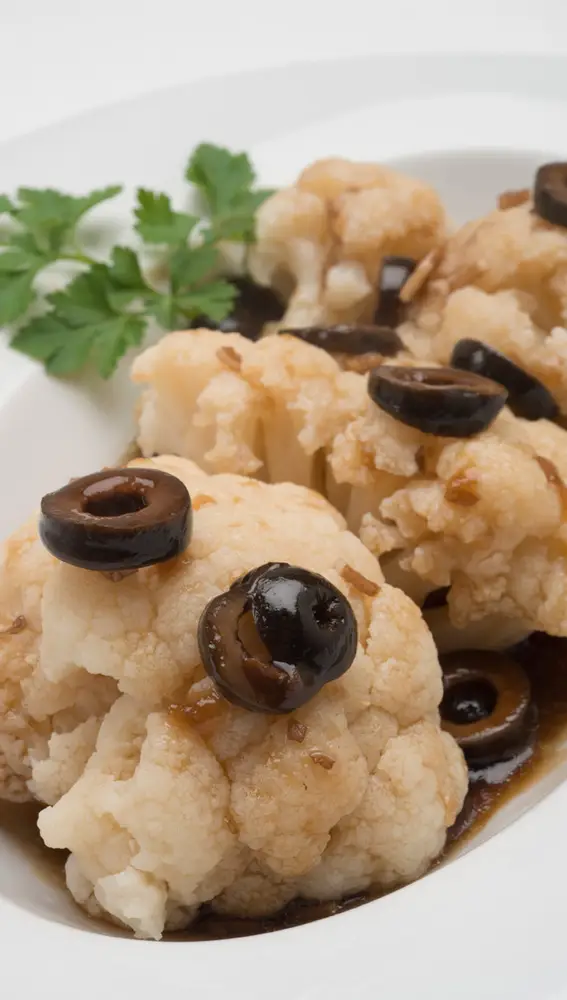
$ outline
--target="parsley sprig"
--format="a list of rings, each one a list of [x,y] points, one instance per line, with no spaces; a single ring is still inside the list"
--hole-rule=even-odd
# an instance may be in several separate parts
[[[203,143],[191,155],[185,178],[197,187],[203,204],[204,217],[175,210],[167,194],[138,189],[134,228],[139,238],[139,249],[116,245],[106,260],[94,260],[81,246],[79,223],[92,208],[117,196],[123,188],[113,185],[80,198],[51,189],[20,188],[14,199],[0,194],[0,326],[8,327],[13,347],[43,363],[50,374],[69,377],[91,363],[102,377],[108,379],[127,350],[142,343],[150,321],[165,330],[187,327],[201,313],[218,323],[230,313],[237,293],[234,285],[220,275],[220,242],[225,241],[252,242],[254,237],[254,212],[271,191],[254,188],[255,173],[246,154]],[[63,290],[51,293],[41,300],[36,280],[43,271],[62,262],[71,262],[78,271]],[[159,255],[158,269],[143,266],[149,250]]]

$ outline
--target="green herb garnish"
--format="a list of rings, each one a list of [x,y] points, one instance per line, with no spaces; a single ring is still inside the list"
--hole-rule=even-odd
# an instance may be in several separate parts
[[[273,191],[265,189],[253,190],[255,174],[247,154],[233,155],[226,149],[205,143],[196,148],[187,167],[186,178],[200,190],[205,202],[213,238],[246,242],[254,242],[254,212]]]
[[[127,350],[141,343],[151,320],[165,330],[187,327],[200,314],[218,323],[230,313],[237,293],[235,286],[220,275],[220,241],[252,242],[254,237],[254,212],[271,191],[254,189],[255,174],[246,154],[232,154],[229,150],[204,143],[193,152],[186,171],[186,178],[197,186],[204,201],[205,218],[174,210],[167,194],[138,189],[134,228],[143,243],[139,250],[115,245],[108,260],[97,261],[82,250],[77,226],[89,210],[120,193],[121,186],[109,187],[80,198],[49,189],[20,188],[14,200],[0,194],[0,325],[8,326],[13,347],[42,362],[51,374],[69,377],[91,362],[102,377],[108,379]],[[37,291],[36,278],[43,270],[61,262],[70,262],[79,270],[65,288],[43,299],[48,310],[25,321],[27,314],[42,301]],[[149,249],[160,256],[158,268],[144,267],[142,263]]]

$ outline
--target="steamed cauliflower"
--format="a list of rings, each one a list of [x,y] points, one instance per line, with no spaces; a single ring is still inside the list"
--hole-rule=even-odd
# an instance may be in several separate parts
[[[471,646],[508,646],[536,628],[557,636],[567,636],[567,621],[564,492],[561,475],[567,475],[565,457],[556,467],[549,455],[557,458],[555,437],[566,433],[542,420],[537,426],[504,413],[489,430],[473,440],[438,443],[425,453],[425,469],[382,502],[379,515],[366,514],[362,519],[361,538],[375,554],[385,557],[388,552],[395,553],[393,581],[399,568],[406,573],[405,588],[411,592],[413,578],[436,587],[449,587],[447,612],[433,612],[431,622],[439,648]],[[382,560],[388,578],[388,557]]]
[[[256,244],[250,253],[249,265],[252,276],[259,284],[272,285],[290,297],[282,324],[299,326],[370,318],[376,306],[376,285],[382,257],[389,254],[405,255],[419,260],[443,242],[445,227],[444,209],[436,193],[424,183],[377,164],[353,162],[339,158],[316,161],[302,172],[294,186],[278,191],[261,206],[256,215]]]
[[[117,695],[115,682],[106,677],[90,675],[77,667],[69,671],[63,684],[53,684],[38,666],[42,628],[42,606],[46,585],[56,564],[38,539],[35,520],[15,533],[5,545],[3,565],[0,574],[0,604],[3,616],[3,626],[0,630],[0,796],[17,802],[33,799],[32,762],[36,761],[45,778],[46,801],[50,802],[73,784],[94,747],[100,721]],[[60,759],[56,776],[45,762],[49,756]]]
[[[447,240],[442,255],[422,297],[418,299],[407,322],[400,329],[401,336],[416,356],[447,363],[457,340],[470,337],[484,341],[541,380],[550,390],[563,410],[567,412],[567,229],[545,222],[535,213],[531,201],[519,206],[496,210],[485,217],[464,225]]]
[[[384,582],[377,560],[344,526],[343,518],[320,496],[290,482],[272,486],[231,474],[207,475],[191,462],[168,456],[133,464],[161,468],[186,482],[195,507],[193,537],[184,556],[116,580],[58,562],[43,550],[32,523],[9,542],[1,582],[5,613],[25,621],[21,631],[1,635],[0,795],[17,798],[32,794],[46,804],[38,823],[47,846],[68,849],[67,883],[75,899],[92,915],[104,915],[144,937],[159,938],[164,930],[187,926],[204,901],[221,913],[255,917],[275,913],[295,897],[330,898],[376,886],[393,886],[417,877],[442,850],[446,833],[462,805],[467,783],[465,760],[451,737],[440,731],[437,707],[443,690],[435,645],[417,607],[402,592]],[[238,708],[221,698],[202,667],[197,644],[197,622],[206,603],[251,567],[278,560],[295,563],[323,575],[347,595],[357,619],[360,643],[351,669],[290,716],[271,716]]]
[[[269,337],[253,345],[233,333],[230,344],[239,357],[239,371],[232,373],[254,397],[254,424],[249,439],[258,463],[258,475],[271,481],[291,480],[318,489],[345,515],[348,525],[381,560],[386,576],[421,604],[430,590],[450,586],[448,608],[430,615],[435,638],[443,649],[466,644],[507,646],[534,629],[567,636],[567,567],[564,546],[564,508],[567,477],[567,433],[548,421],[527,422],[504,410],[490,428],[475,438],[460,441],[432,436],[398,422],[378,408],[368,397],[365,375],[342,371],[334,359],[323,351],[290,336]],[[191,419],[205,426],[213,444],[202,460],[214,453],[215,432],[227,401],[221,386],[212,379],[207,389],[207,418],[199,394],[199,366],[204,352],[217,359],[225,334],[202,330],[169,335],[134,364],[134,378],[148,382],[142,402],[140,443],[146,454],[175,447]],[[178,383],[186,417],[179,411],[175,420],[154,419],[168,393],[169,379]],[[179,449],[188,457],[195,457],[190,447]]]

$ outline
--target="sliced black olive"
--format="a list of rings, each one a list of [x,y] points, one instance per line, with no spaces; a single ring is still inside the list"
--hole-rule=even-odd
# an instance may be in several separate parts
[[[307,570],[284,563],[269,563],[251,571],[236,581],[227,592],[211,600],[201,615],[198,630],[199,647],[204,667],[227,699],[235,704],[253,711],[278,714],[291,712],[311,699],[323,685],[341,676],[351,665],[357,649],[357,624],[352,608],[344,596],[324,578]]]
[[[285,309],[283,302],[272,289],[258,285],[248,278],[234,279],[232,283],[236,287],[238,294],[230,315],[220,322],[216,322],[205,315],[199,315],[191,323],[191,328],[203,327],[219,330],[226,333],[237,332],[249,339],[254,341],[259,338],[266,323],[278,321],[283,316]]]
[[[372,400],[382,409],[396,419],[425,433],[451,437],[466,438],[478,433],[490,425],[506,402],[507,394],[505,389],[493,381],[475,374],[450,368],[403,367],[382,365],[371,371],[368,382],[368,392]]]
[[[444,655],[440,659],[443,672],[444,693],[440,708],[443,728],[453,736],[463,751],[469,763],[478,767],[513,757],[524,740],[530,723],[531,691],[528,676],[521,666],[505,655],[490,651],[465,650]]]
[[[507,405],[518,416],[530,420],[545,419],[554,420],[560,410],[552,395],[541,382],[495,349],[480,341],[473,339],[463,339],[456,343],[451,356],[451,366],[487,377],[505,387],[508,393]]]
[[[62,488],[43,497],[41,502],[40,535],[44,545],[57,559],[85,569],[104,571],[136,569],[170,559],[180,554],[189,543],[192,520],[190,495],[180,479],[160,470],[141,468],[117,468],[104,470],[72,481]]]
[[[317,326],[302,328],[288,328],[279,330],[280,334],[289,334],[308,343],[321,348],[330,353],[337,353],[349,355],[358,355],[370,353],[390,357],[394,356],[404,349],[404,345],[398,334],[392,329],[386,326],[370,325],[352,325],[342,324],[328,327]]]
[[[567,162],[554,162],[543,165],[539,168],[536,174],[534,189],[534,207],[537,214],[543,219],[555,225],[567,227]]]
[[[275,572],[278,568],[285,569],[289,567],[288,563],[267,562],[249,571],[234,581],[229,588],[231,590],[235,589],[243,591],[248,591],[257,580],[261,576],[268,571]]]
[[[376,323],[395,328],[403,319],[404,306],[399,297],[400,291],[405,283],[417,266],[417,260],[400,256],[387,256],[383,258],[379,278],[379,292],[378,305],[373,319]]]

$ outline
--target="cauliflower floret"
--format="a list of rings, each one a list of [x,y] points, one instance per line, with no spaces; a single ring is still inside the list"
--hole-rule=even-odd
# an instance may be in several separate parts
[[[319,495],[291,483],[272,486],[231,474],[208,476],[192,463],[173,456],[132,462],[177,474],[191,490],[195,525],[187,553],[166,564],[145,569],[118,581],[64,564],[44,555],[30,526],[26,541],[42,560],[41,601],[36,608],[25,683],[10,695],[23,718],[29,717],[28,695],[49,688],[53,702],[74,683],[112,685],[113,703],[59,732],[46,716],[43,748],[29,750],[22,784],[49,805],[39,816],[40,831],[48,846],[68,849],[67,883],[76,900],[92,915],[105,915],[143,937],[159,938],[164,930],[187,925],[204,901],[223,913],[250,916],[271,915],[297,895],[309,896],[311,874],[327,896],[341,875],[340,858],[330,863],[328,888],[321,867],[349,815],[373,816],[380,827],[376,840],[360,846],[361,885],[402,883],[421,873],[443,846],[445,830],[453,822],[466,793],[467,773],[460,751],[439,728],[437,710],[443,688],[435,646],[416,606],[404,594],[385,583],[375,558],[345,527],[341,516]],[[349,671],[288,717],[246,711],[225,701],[205,674],[198,651],[196,627],[205,604],[247,570],[268,560],[294,563],[320,573],[347,595],[357,619],[360,643]],[[402,770],[405,744],[411,768],[427,776],[427,787],[416,797],[408,774],[392,792],[396,805],[375,796],[375,775],[392,754]],[[4,572],[3,584],[14,575],[22,585],[12,613],[23,610],[27,548],[20,549]],[[21,634],[2,637],[6,663],[20,656]],[[409,742],[404,733],[421,733],[420,725],[428,735]],[[398,840],[402,823],[404,848]]]
[[[565,526],[565,489],[560,475],[567,473],[565,431],[545,421],[529,423],[504,412],[488,431],[474,439],[439,445],[428,476],[417,476],[382,502],[378,518],[369,513],[362,519],[361,538],[377,556],[393,550],[400,568],[435,587],[449,587],[448,608],[450,623],[458,628],[449,634],[442,616],[435,614],[429,619],[441,647],[469,645],[477,633],[459,635],[471,624],[490,618],[492,629],[483,628],[484,640],[497,647],[532,630],[540,629],[555,635],[567,636],[567,602],[561,595],[567,580],[567,564],[564,548]],[[563,450],[559,468],[553,461]],[[516,625],[505,624],[510,618]]]
[[[368,770],[365,758],[349,730],[341,696],[329,691],[305,707],[301,714],[301,724],[307,727],[309,747],[288,738],[288,720],[273,723],[266,739],[259,744],[246,749],[228,768],[233,781],[231,799],[232,814],[240,829],[240,838],[272,872],[281,877],[294,878],[309,870],[317,863],[329,840],[329,832],[341,818],[356,807],[364,795],[368,779]]]
[[[304,170],[293,187],[277,192],[258,209],[256,230],[257,241],[249,257],[251,274],[261,284],[271,284],[285,292],[291,284],[293,289],[282,324],[296,326],[370,318],[376,306],[376,285],[382,258],[388,254],[398,254],[420,259],[443,242],[445,229],[444,209],[436,193],[424,183],[377,164],[356,163],[341,159],[329,159],[316,162]]]
[[[381,560],[388,579],[421,603],[431,588],[450,586],[448,620],[437,613],[430,620],[443,647],[459,641],[460,631],[486,618],[493,622],[492,641],[499,648],[507,635],[520,636],[530,629],[546,629],[557,635],[567,635],[567,603],[549,605],[536,587],[519,595],[515,566],[516,555],[534,542],[544,546],[550,577],[562,572],[565,486],[567,479],[567,434],[563,428],[542,420],[531,422],[515,417],[506,407],[487,431],[463,442],[439,438],[401,423],[382,411],[368,396],[366,376],[342,370],[324,351],[289,336],[269,337],[251,346],[238,374],[261,399],[261,437],[264,443],[264,475],[273,482],[289,479],[318,488],[345,517],[349,526]],[[487,297],[486,293],[470,288],[454,294]],[[160,346],[164,356],[171,355],[167,337]]]
[[[147,384],[141,400],[138,443],[144,455],[149,456],[157,452],[172,452],[197,460],[207,471],[249,473],[274,482],[289,480],[311,487],[320,486],[321,472],[317,457],[340,425],[344,414],[353,408],[349,397],[350,373],[341,373],[339,365],[327,354],[290,336],[270,337],[254,344],[237,334],[227,335],[216,331],[196,330],[168,335],[138,358],[133,365],[133,380]],[[206,389],[202,389],[203,358],[222,369],[223,351],[228,341],[238,360],[238,370],[221,376],[212,376]],[[232,399],[238,398],[243,403],[236,422],[227,397],[226,380],[229,376],[232,384]]]
[[[364,799],[352,813],[341,820],[333,832],[330,845],[317,866],[299,882],[299,892],[309,898],[330,899],[362,891],[369,883],[387,887],[407,881],[409,872],[425,872],[429,861],[438,855],[444,843],[447,824],[460,802],[454,798],[455,780],[461,769],[460,752],[447,734],[439,734],[436,726],[428,722],[423,722],[409,728],[390,740],[370,776]],[[394,851],[391,842],[392,828],[396,830]],[[415,838],[416,824],[420,829],[419,839]]]
[[[232,378],[241,385],[240,398],[249,398],[249,441],[255,441],[254,462],[242,448],[223,449],[226,397],[221,384],[213,377],[207,392],[207,415],[200,404],[200,382],[194,376],[207,352],[215,358],[226,336],[215,331],[200,330],[168,335],[138,358],[133,367],[133,380],[146,383],[139,413],[139,444],[144,455],[172,451],[207,465],[212,454],[216,454],[215,471],[249,473],[255,468],[258,478],[274,482],[290,481],[326,492],[333,503],[346,513],[349,526],[356,531],[367,501],[372,496],[376,510],[379,500],[417,469],[416,456],[424,436],[380,413],[367,397],[365,378],[354,372],[344,372],[328,353],[291,336],[267,337],[253,345],[237,334],[231,335],[231,345],[241,356],[241,364]],[[336,497],[342,483],[356,484],[359,489],[352,498],[352,512],[347,511],[348,502]],[[193,425],[196,412],[209,449],[204,457],[200,442],[195,440]],[[183,405],[166,419],[161,419],[176,392]],[[378,497],[374,468],[394,475],[382,478],[382,495]]]
[[[302,325],[309,325],[322,319],[321,299],[327,260],[332,244],[330,220],[326,202],[312,193],[294,187],[278,191],[263,203],[256,215],[256,244],[249,256],[249,268],[255,280],[264,285],[271,285],[285,292],[292,289],[284,321]]]
[[[5,545],[0,573],[0,599],[4,620],[0,635],[0,797],[16,801],[25,801],[33,797],[28,784],[31,777],[32,760],[47,762],[64,743],[81,754],[80,744],[92,747],[96,733],[93,727],[114,700],[116,689],[114,682],[102,677],[90,677],[78,668],[70,672],[64,684],[55,686],[38,670],[38,654],[42,625],[42,602],[46,583],[56,563],[38,540],[35,519],[15,533]],[[72,777],[53,779],[66,785]],[[73,763],[65,764],[72,771]]]
[[[239,365],[253,345],[239,334],[224,334],[207,330],[176,332],[167,338],[167,352],[160,343],[146,351],[135,360],[132,370],[133,381],[151,384],[140,401],[139,422],[139,442],[144,455],[166,452],[189,455],[207,471],[230,471],[254,474],[260,469],[262,462],[258,455],[258,439],[259,397],[247,383],[238,377]]]
[[[540,218],[530,203],[505,210],[498,210],[481,219],[464,225],[447,241],[444,251],[422,298],[418,300],[407,323],[402,325],[400,332],[408,347],[418,356],[446,363],[457,340],[468,337],[482,340],[502,352],[541,380],[552,392],[563,409],[567,409],[567,229],[551,225]]]

